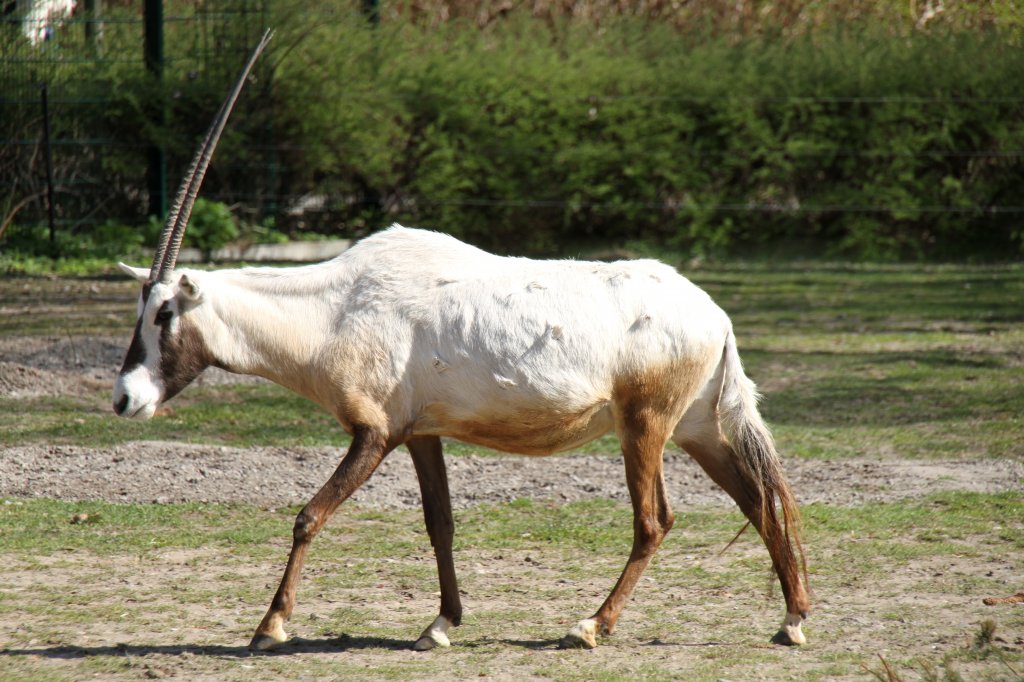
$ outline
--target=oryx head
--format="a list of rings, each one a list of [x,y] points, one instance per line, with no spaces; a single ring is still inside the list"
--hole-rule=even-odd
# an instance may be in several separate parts
[[[150,418],[160,404],[177,393],[213,362],[196,326],[187,320],[188,312],[201,303],[202,293],[195,279],[186,274],[175,274],[174,267],[191,211],[215,147],[236,100],[256,60],[273,35],[268,30],[255,49],[210,127],[183,180],[162,231],[151,268],[147,270],[121,265],[121,269],[141,282],[142,286],[136,329],[114,386],[113,404],[116,414],[127,417]]]

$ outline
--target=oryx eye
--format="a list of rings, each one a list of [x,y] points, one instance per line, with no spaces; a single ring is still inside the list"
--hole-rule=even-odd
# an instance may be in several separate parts
[[[155,316],[156,323],[165,323],[169,321],[173,316],[173,312],[165,303],[158,311]]]

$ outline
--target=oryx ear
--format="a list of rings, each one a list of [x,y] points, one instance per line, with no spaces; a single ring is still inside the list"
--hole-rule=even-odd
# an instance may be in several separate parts
[[[118,266],[121,271],[127,275],[135,279],[141,283],[144,283],[148,281],[150,276],[150,269],[132,267],[123,263],[119,262]]]
[[[178,282],[179,290],[185,298],[193,302],[198,302],[201,297],[201,290],[197,282],[186,274],[182,274]]]

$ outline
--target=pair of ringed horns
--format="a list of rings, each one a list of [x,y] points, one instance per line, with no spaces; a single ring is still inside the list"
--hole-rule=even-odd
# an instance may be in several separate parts
[[[268,29],[256,47],[213,121],[196,153],[179,189],[160,236],[151,269],[150,282],[168,283],[171,278],[186,227],[196,198],[218,141],[238,97],[254,64],[274,34]]]

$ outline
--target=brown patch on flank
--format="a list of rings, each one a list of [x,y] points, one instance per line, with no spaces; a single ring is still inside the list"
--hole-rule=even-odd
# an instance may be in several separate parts
[[[666,439],[698,394],[718,357],[718,353],[706,352],[703,357],[681,358],[657,368],[652,368],[622,376],[614,382],[613,399],[624,419],[645,421],[657,417],[666,429]]]
[[[332,410],[335,417],[348,433],[353,434],[356,426],[360,424],[372,427],[381,432],[387,434],[388,446],[389,450],[397,445],[395,434],[391,434],[388,426],[388,418],[384,408],[374,400],[366,395],[348,390],[342,390],[336,403]]]
[[[486,413],[467,418],[453,415],[444,404],[427,404],[417,422],[416,431],[449,437],[502,451],[530,455],[547,455],[583,444],[609,431],[613,426],[611,416],[605,411],[609,406],[608,401],[601,401],[581,411],[573,413],[561,412],[555,407],[519,409],[515,411]]]

